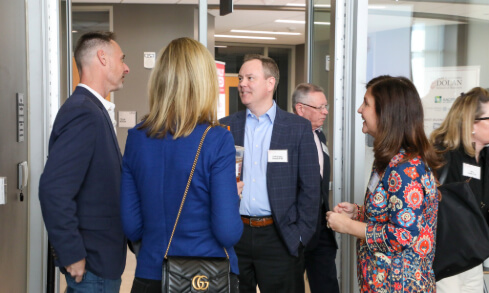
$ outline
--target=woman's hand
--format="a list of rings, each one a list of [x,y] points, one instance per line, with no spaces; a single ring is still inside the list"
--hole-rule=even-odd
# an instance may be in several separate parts
[[[244,186],[244,182],[242,181],[238,182],[237,183],[238,194],[240,198],[241,200],[242,198],[242,191]]]
[[[342,214],[347,216],[351,219],[355,218],[357,216],[358,212],[357,206],[354,204],[353,204],[346,202],[342,202],[335,206],[333,210],[336,213]]]
[[[349,227],[349,223],[353,220],[347,215],[349,214],[336,212],[328,211],[326,214],[327,226],[331,228],[333,231],[341,233],[346,233],[350,234]]]
[[[354,220],[349,217],[349,213],[341,213],[330,211],[328,211],[326,215],[327,224],[332,230],[336,232],[349,234],[361,239],[365,239],[366,237],[365,228],[366,230],[366,223]]]

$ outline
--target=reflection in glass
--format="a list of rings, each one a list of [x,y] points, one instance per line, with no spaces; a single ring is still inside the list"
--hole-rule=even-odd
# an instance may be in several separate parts
[[[328,104],[333,107],[326,119],[324,123],[328,127],[323,127],[323,131],[327,137],[332,137],[331,133],[333,125],[327,121],[333,121],[332,119],[334,104],[331,98],[329,100],[330,93],[332,94],[330,83],[330,78],[333,76],[329,74],[333,69],[332,54],[330,49],[331,45],[331,39],[332,35],[331,30],[331,0],[319,0],[314,3],[313,15],[310,19],[313,21],[312,32],[312,42],[311,73],[311,82],[322,87],[328,100]]]
[[[489,83],[489,60],[486,56],[489,45],[489,39],[485,37],[489,29],[489,2],[476,0],[457,3],[450,1],[440,1],[428,3],[416,1],[389,2],[378,0],[370,0],[369,5],[367,80],[382,74],[401,75],[410,78],[416,86],[423,101],[425,121],[425,131],[429,134],[433,129],[438,127],[445,117],[453,102],[459,94],[477,86],[487,87]]]

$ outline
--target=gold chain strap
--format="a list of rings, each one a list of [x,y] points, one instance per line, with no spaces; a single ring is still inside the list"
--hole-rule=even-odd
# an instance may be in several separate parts
[[[177,224],[180,217],[183,206],[189,189],[190,184],[192,180],[195,169],[200,153],[204,140],[208,132],[211,128],[213,126],[208,126],[203,135],[201,139],[193,164],[189,177],[180,207],[177,216],[168,245],[165,253],[164,258],[167,259],[167,255],[172,241]],[[224,248],[223,248],[228,259],[229,259],[229,256],[226,249]]]

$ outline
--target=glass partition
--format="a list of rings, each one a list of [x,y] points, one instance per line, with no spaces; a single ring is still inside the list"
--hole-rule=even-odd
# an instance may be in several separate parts
[[[385,74],[406,76],[415,84],[423,101],[425,112],[425,129],[428,134],[440,125],[456,97],[476,86],[489,87],[489,60],[487,56],[487,49],[489,45],[489,39],[485,37],[489,28],[489,1],[438,1],[426,3],[418,1],[391,1],[369,0],[368,24],[367,81],[376,76]]]
[[[425,126],[427,135],[441,124],[456,97],[476,86],[489,87],[489,60],[488,56],[489,40],[486,36],[489,29],[489,0],[457,0],[405,1],[369,0],[368,4],[362,1],[352,3],[336,0],[336,14],[345,6],[346,14],[346,62],[352,56],[352,67],[347,65],[343,79],[353,78],[352,83],[345,82],[345,89],[352,88],[353,103],[345,105],[352,119],[346,119],[351,125],[345,125],[346,130],[350,130],[353,141],[351,155],[345,154],[343,158],[350,156],[356,161],[353,165],[344,167],[351,176],[352,183],[350,187],[355,202],[361,203],[367,186],[370,169],[373,162],[372,141],[361,134],[361,120],[356,112],[365,92],[365,84],[371,79],[380,75],[404,76],[412,80],[420,94],[424,108]],[[341,277],[350,279],[342,289],[351,292],[358,292],[355,257],[352,253],[342,264],[350,264],[350,268]],[[348,246],[348,250],[343,252],[355,251],[354,246]],[[348,92],[343,98],[346,102],[350,96]],[[347,200],[349,195],[345,192],[341,196]],[[353,36],[350,41],[349,31]],[[350,145],[344,144],[345,149]]]
[[[321,86],[324,90],[330,106],[329,114],[326,120],[323,130],[327,138],[331,137],[329,134],[332,130],[332,117],[334,110],[333,100],[329,98],[332,88],[332,80],[330,79],[331,65],[331,59],[332,55],[331,51],[331,37],[333,33],[331,31],[331,0],[315,0],[313,8],[313,15],[311,19],[313,21],[311,34],[312,36],[312,48],[311,52],[312,56],[310,65],[311,69],[311,83]]]

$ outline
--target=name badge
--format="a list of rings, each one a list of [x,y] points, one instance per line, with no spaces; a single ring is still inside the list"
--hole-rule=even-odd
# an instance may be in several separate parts
[[[474,178],[480,180],[481,172],[481,168],[478,166],[471,165],[466,163],[463,163],[463,176]]]
[[[378,174],[376,173],[374,173],[370,179],[368,186],[369,191],[373,194],[378,184],[379,180],[380,179]]]
[[[269,150],[268,153],[268,162],[274,162],[283,163],[287,163],[288,161],[288,151],[286,150]]]
[[[324,143],[321,142],[321,144],[323,152],[329,156],[329,151],[327,147]]]

